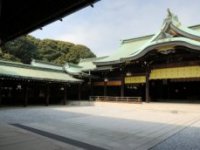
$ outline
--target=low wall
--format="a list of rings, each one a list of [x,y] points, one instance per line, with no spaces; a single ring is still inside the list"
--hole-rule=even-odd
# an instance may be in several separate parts
[[[119,107],[124,106],[126,107],[134,105],[137,103],[133,103],[129,102],[131,103],[123,102],[114,102],[98,101],[69,101],[68,100],[67,105],[72,106],[105,106],[103,107],[108,106],[121,106]],[[138,105],[142,104],[143,103],[139,103]]]
[[[95,102],[91,101],[67,101],[67,105],[72,106],[94,106],[95,104]]]

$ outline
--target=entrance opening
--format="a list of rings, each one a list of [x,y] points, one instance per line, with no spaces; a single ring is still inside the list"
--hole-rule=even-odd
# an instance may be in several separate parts
[[[125,96],[130,97],[134,96],[135,97],[142,97],[143,102],[145,99],[145,84],[127,84],[126,86],[125,84],[125,88],[124,92]]]
[[[150,96],[153,101],[160,101],[179,102],[200,102],[200,91],[199,84],[200,86],[200,81],[190,80],[183,80],[173,79],[169,80],[154,80],[150,81]]]

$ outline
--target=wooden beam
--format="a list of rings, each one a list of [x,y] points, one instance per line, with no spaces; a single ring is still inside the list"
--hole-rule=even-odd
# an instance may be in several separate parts
[[[155,64],[151,67],[154,69],[168,68],[175,67],[190,66],[200,65],[200,61],[189,61],[185,62],[187,61],[184,61],[180,62],[173,63],[163,64]]]

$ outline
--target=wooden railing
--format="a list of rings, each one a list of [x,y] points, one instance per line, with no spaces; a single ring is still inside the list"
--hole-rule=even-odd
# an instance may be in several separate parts
[[[107,96],[90,96],[90,101],[104,101],[119,102],[130,102],[141,103],[142,101],[142,97],[121,97]]]

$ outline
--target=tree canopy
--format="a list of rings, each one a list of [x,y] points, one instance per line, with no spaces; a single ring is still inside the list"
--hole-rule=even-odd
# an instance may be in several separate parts
[[[27,35],[18,38],[12,41],[8,42],[0,48],[0,59],[15,61],[26,63],[30,63],[32,59],[35,59],[58,64],[63,64],[66,62],[78,63],[79,59],[81,58],[85,58],[96,57],[94,53],[87,47],[83,45],[77,45],[73,43],[69,42],[60,41],[48,39],[41,40],[29,35]]]

